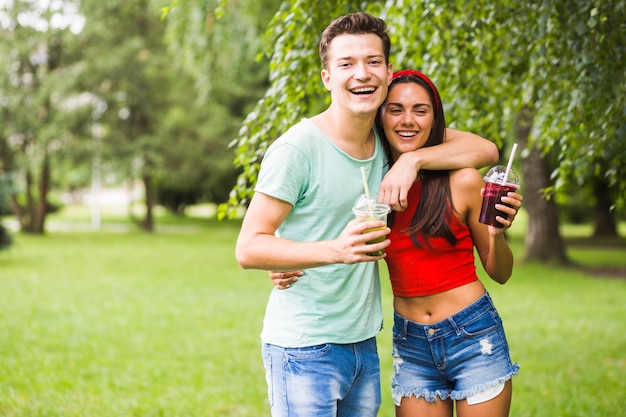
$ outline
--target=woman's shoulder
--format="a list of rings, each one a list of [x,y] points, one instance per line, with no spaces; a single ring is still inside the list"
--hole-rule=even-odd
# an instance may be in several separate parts
[[[450,186],[453,204],[456,213],[458,218],[462,223],[467,224],[467,215],[470,209],[477,205],[480,198],[480,189],[485,186],[480,172],[473,168],[463,168],[450,171]]]
[[[482,176],[480,172],[474,168],[461,168],[463,169],[452,170],[450,173],[450,183],[452,188],[471,189],[481,189],[484,185],[484,181]]]

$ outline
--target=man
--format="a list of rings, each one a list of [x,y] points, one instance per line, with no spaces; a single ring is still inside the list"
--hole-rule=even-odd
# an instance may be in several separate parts
[[[375,336],[383,325],[377,260],[385,257],[367,255],[389,246],[389,240],[369,245],[365,242],[389,234],[389,228],[363,234],[364,230],[385,226],[383,222],[355,222],[350,208],[363,190],[361,168],[365,169],[369,190],[379,190],[387,164],[377,131],[372,129],[377,110],[384,100],[392,77],[392,67],[389,62],[390,42],[384,21],[364,13],[354,13],[336,19],[325,29],[320,42],[321,78],[331,95],[331,104],[324,112],[296,124],[270,146],[264,158],[255,191],[242,225],[236,248],[236,257],[242,267],[278,271],[304,270],[304,275],[286,291],[273,291],[268,302],[262,334],[263,354],[272,416],[342,416],[375,417],[380,404],[380,371]],[[421,152],[396,163],[388,186],[381,188],[381,198],[399,210],[406,201],[406,192],[416,177],[418,168],[447,168],[445,164],[438,166],[436,158],[446,152],[448,159],[464,161],[460,166],[492,163],[495,147],[487,141],[465,133],[448,138],[455,146],[439,145],[440,149]]]

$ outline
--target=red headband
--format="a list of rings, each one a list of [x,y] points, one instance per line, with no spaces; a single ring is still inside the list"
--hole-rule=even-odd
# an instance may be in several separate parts
[[[405,69],[394,73],[392,77],[392,81],[402,76],[409,75],[417,76],[427,83],[432,90],[435,102],[435,107],[438,107],[439,103],[439,99],[437,91],[434,85],[430,79],[425,75],[421,72],[409,69]]]

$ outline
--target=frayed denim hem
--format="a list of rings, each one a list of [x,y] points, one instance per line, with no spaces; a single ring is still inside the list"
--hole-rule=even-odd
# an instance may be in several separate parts
[[[458,391],[443,391],[441,390],[433,391],[426,389],[405,389],[396,385],[392,389],[392,398],[395,405],[399,407],[403,397],[425,398],[426,402],[433,403],[438,400],[445,400],[449,398],[453,400],[462,400],[500,384],[506,382],[519,373],[520,364],[514,362],[513,366],[513,370],[507,375],[491,382],[479,385],[470,390]]]
[[[506,382],[519,373],[520,364],[514,362],[513,366],[513,370],[509,374],[494,381],[487,383],[478,385],[474,387],[470,390],[458,391],[453,390],[450,394],[450,398],[454,400],[462,400],[484,391],[497,385]]]
[[[401,401],[403,397],[407,397],[424,398],[427,402],[432,403],[436,402],[439,399],[445,400],[450,396],[450,392],[446,391],[436,390],[438,391],[431,391],[426,389],[410,390],[406,390],[399,387],[394,387],[392,390],[392,397],[393,401],[396,406],[400,406]]]

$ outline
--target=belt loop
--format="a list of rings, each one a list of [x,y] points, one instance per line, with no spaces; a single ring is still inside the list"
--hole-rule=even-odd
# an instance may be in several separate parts
[[[448,317],[448,319],[447,319],[450,324],[455,331],[456,335],[459,336],[461,335],[461,331],[460,329],[455,322],[453,318],[454,317]]]
[[[408,331],[408,325],[409,321],[407,319],[395,312],[394,313],[394,324],[395,330],[398,334],[402,340],[406,340]]]
[[[406,340],[407,338],[408,328],[409,324],[409,320],[403,317],[403,323],[402,336],[403,340]]]
[[[493,305],[493,302],[491,297],[487,290],[485,290],[485,292],[483,296],[488,302],[488,303],[490,306]]]
[[[403,333],[402,336],[404,339],[405,340],[406,340],[406,336],[409,332],[409,321],[406,319],[404,319],[404,327],[402,330]]]

